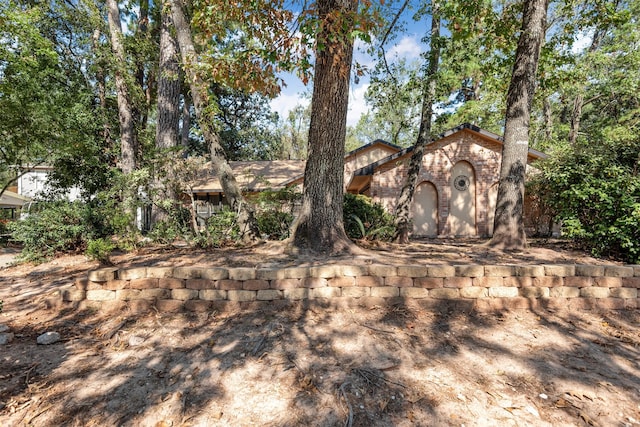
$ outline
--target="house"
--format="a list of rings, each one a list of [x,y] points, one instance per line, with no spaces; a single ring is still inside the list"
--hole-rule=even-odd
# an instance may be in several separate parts
[[[430,237],[443,236],[492,236],[502,148],[502,137],[470,124],[463,124],[442,134],[426,146],[412,206],[413,235]],[[409,162],[413,147],[402,148],[381,140],[376,141],[345,154],[345,170],[344,175],[345,191],[356,194],[365,194],[381,204],[390,212],[394,212],[396,200],[405,182]],[[269,188],[278,189],[303,183],[304,161],[256,161],[252,162],[229,162],[243,190],[253,193]],[[193,189],[195,198],[210,206],[223,204],[224,198],[221,186],[216,178],[209,175],[203,178]],[[545,157],[544,153],[529,148],[528,164]],[[525,201],[525,214],[529,210]]]
[[[31,201],[31,199],[27,197],[22,196],[14,191],[7,189],[2,194],[0,197],[0,219],[16,219],[17,215],[16,214],[23,206]]]

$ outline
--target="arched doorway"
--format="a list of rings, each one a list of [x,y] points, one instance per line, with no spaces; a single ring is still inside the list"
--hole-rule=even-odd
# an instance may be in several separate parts
[[[419,184],[416,189],[414,194],[412,206],[413,232],[413,236],[430,237],[436,237],[438,234],[438,197],[436,187],[430,182],[425,181]]]
[[[454,166],[451,172],[451,194],[448,220],[450,227],[449,231],[451,235],[460,236],[476,236],[476,190],[475,175],[473,167],[467,162],[461,161]]]

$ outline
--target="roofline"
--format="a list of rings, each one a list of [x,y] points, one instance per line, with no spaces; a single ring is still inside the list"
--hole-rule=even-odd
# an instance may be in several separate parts
[[[445,131],[440,134],[435,138],[432,138],[428,145],[461,131],[468,130],[479,134],[485,137],[495,140],[501,144],[504,144],[504,138],[499,135],[481,128],[476,125],[469,123],[465,123]],[[403,156],[413,151],[414,146],[411,146],[380,160],[355,171],[354,170],[354,175],[368,175],[372,174],[376,167]],[[538,150],[529,147],[528,154],[534,157],[543,159],[548,157],[548,155]]]
[[[345,158],[355,154],[368,148],[371,147],[376,144],[382,144],[394,149],[398,150],[402,150],[403,148],[397,145],[393,144],[381,139],[377,139],[367,144],[361,146],[345,154]]]

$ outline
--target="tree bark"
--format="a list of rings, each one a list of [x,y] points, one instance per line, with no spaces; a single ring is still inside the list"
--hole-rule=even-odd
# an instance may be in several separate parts
[[[301,213],[293,227],[291,242],[294,250],[329,255],[340,253],[354,249],[345,232],[343,220],[344,184],[344,147],[346,135],[346,121],[348,102],[348,92],[353,49],[353,44],[344,25],[352,21],[345,17],[357,10],[358,0],[321,0],[316,3],[319,20],[324,24],[317,38],[325,47],[316,50],[312,104],[308,143],[308,159],[305,168],[303,202]]]
[[[407,179],[398,198],[396,209],[396,229],[395,240],[399,243],[405,244],[409,242],[409,236],[412,226],[410,218],[411,206],[419,173],[421,168],[425,146],[431,139],[431,124],[436,93],[438,65],[440,52],[439,42],[440,32],[440,19],[437,2],[432,1],[432,17],[430,33],[430,47],[427,68],[423,90],[423,97],[421,119],[418,137],[414,145],[408,168]]]
[[[170,0],[172,17],[182,61],[191,90],[191,95],[197,118],[204,137],[210,147],[212,170],[218,177],[227,200],[231,207],[238,214],[238,222],[243,240],[249,242],[257,240],[260,235],[252,207],[245,201],[231,168],[227,160],[218,135],[213,126],[215,118],[210,112],[209,85],[197,74],[197,56],[189,24],[186,19],[181,0]]]
[[[494,233],[490,245],[497,248],[509,250],[519,250],[526,247],[526,236],[524,228],[524,188],[528,149],[530,115],[536,84],[536,74],[541,46],[544,40],[548,0],[525,0],[523,14],[523,24],[517,47],[513,71],[507,97],[504,138],[501,167],[494,223]]]
[[[124,50],[119,8],[116,0],[107,0],[108,12],[108,20],[112,50],[116,60],[115,73],[115,83],[116,87],[121,141],[121,153],[120,168],[124,174],[129,174],[135,170],[137,166],[137,138],[132,103],[125,77],[126,60]]]
[[[180,137],[179,130],[180,114],[180,98],[181,90],[180,71],[178,59],[178,49],[176,41],[171,32],[171,17],[163,8],[161,15],[158,89],[157,94],[157,105],[158,111],[156,133],[156,149],[161,155],[161,160],[165,158],[165,154],[179,144]],[[177,201],[177,195],[173,188],[164,183],[173,181],[170,175],[163,180],[158,177],[157,170],[155,180],[156,193],[154,196],[156,200],[152,207],[152,223],[167,219],[167,211],[158,205],[161,200]]]

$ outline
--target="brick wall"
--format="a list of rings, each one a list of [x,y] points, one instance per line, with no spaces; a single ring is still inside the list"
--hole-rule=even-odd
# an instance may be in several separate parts
[[[462,302],[478,310],[550,308],[588,309],[635,309],[640,307],[640,265],[619,266],[565,265],[404,265],[400,266],[373,264],[364,266],[334,265],[263,269],[241,268],[165,267],[148,267],[125,269],[106,268],[90,272],[87,278],[77,281],[60,292],[59,299],[64,303],[81,303],[99,307],[116,303],[138,310],[147,310],[153,307],[161,311],[174,311],[178,310],[205,311],[228,304],[259,301],[326,300],[363,302],[405,299],[423,300],[434,307],[446,300]]]

